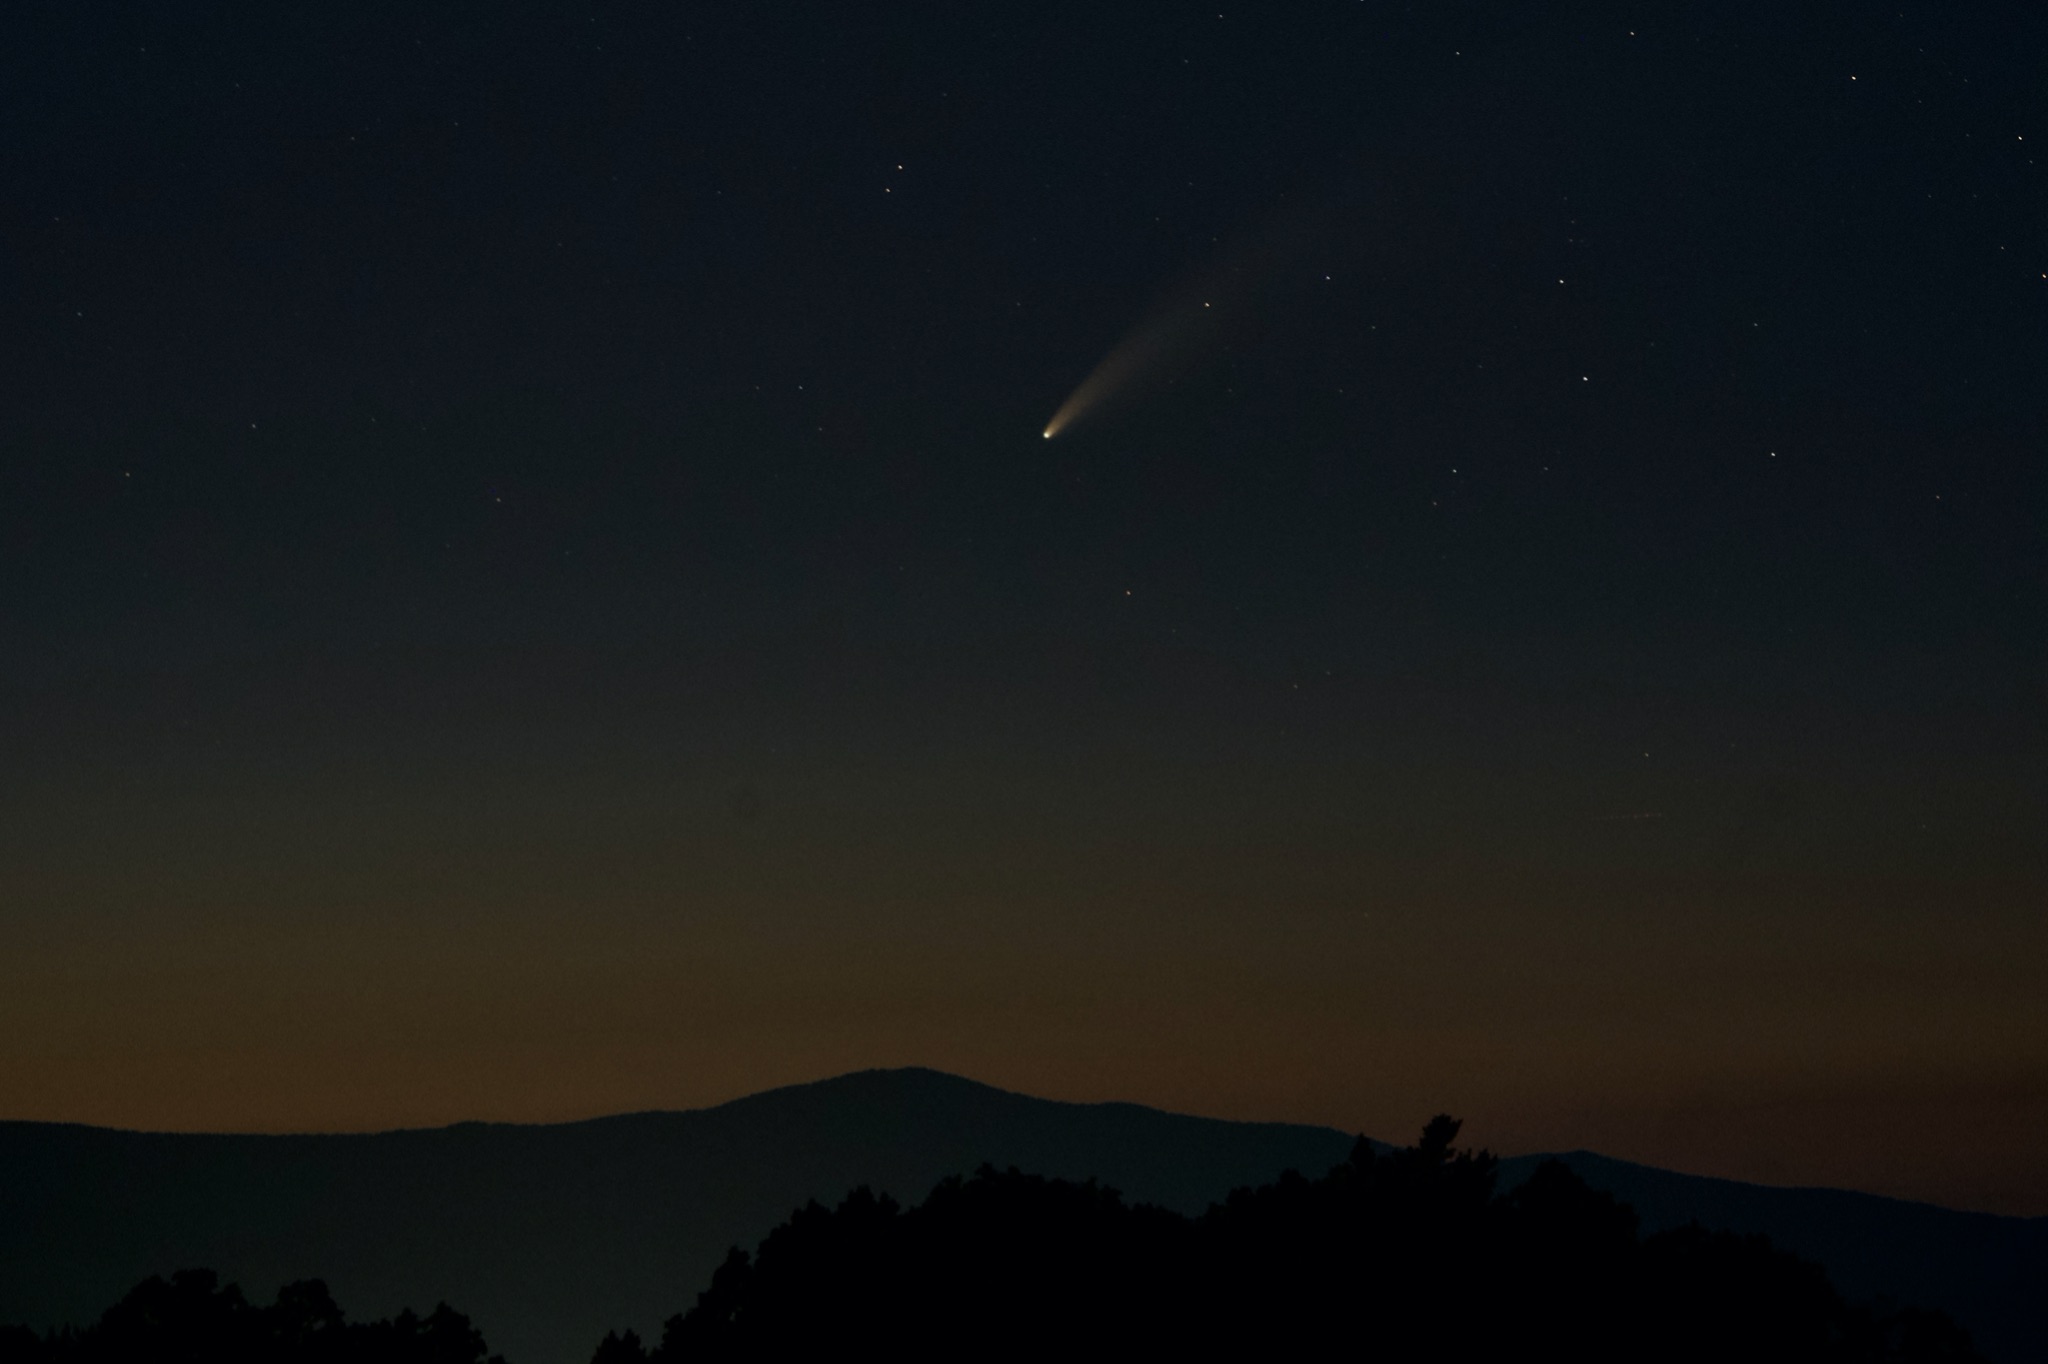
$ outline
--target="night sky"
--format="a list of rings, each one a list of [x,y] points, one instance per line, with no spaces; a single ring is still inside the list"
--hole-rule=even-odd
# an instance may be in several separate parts
[[[1442,1109],[1495,1150],[1574,1147],[1741,1179],[1833,1183],[2007,1212],[2048,1213],[2048,370],[2048,22],[2034,6],[1957,3],[1017,3],[8,3],[0,44],[0,1116],[178,1129],[332,1130],[689,1106],[871,1065],[926,1064],[1027,1091],[1410,1135]],[[1053,440],[1052,415],[1109,355],[1126,357]]]

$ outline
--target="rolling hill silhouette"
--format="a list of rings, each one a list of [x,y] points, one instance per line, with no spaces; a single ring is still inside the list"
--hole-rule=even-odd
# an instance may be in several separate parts
[[[1198,1119],[1125,1104],[1071,1104],[1026,1097],[926,1069],[866,1072],[760,1094],[701,1111],[635,1114],[552,1126],[478,1124],[368,1135],[255,1136],[134,1133],[60,1124],[0,1123],[0,1322],[87,1322],[144,1276],[202,1264],[262,1295],[293,1279],[322,1277],[351,1309],[371,1316],[442,1298],[461,1305],[512,1364],[583,1364],[596,1337],[623,1323],[650,1329],[705,1282],[732,1244],[751,1245],[807,1199],[833,1201],[860,1184],[919,1200],[939,1179],[990,1164],[1072,1179],[1096,1178],[1136,1200],[1194,1213],[1235,1187],[1267,1181],[1289,1167],[1317,1175],[1346,1158],[1353,1138],[1329,1128]],[[2048,1219],[2009,1219],[1834,1191],[1778,1189],[1684,1176],[1577,1152],[1564,1159],[1586,1181],[1637,1205],[1647,1230],[1688,1222],[1758,1233],[1827,1267],[1846,1294],[1921,1303],[1954,1313],[1994,1361],[2042,1358],[2048,1327]],[[1540,1157],[1503,1161],[1504,1183],[1527,1177]]]

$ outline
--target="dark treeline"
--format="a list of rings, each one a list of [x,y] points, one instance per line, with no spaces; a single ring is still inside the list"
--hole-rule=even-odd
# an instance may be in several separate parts
[[[1552,1161],[1513,1191],[1498,1193],[1492,1156],[1453,1149],[1458,1123],[1438,1117],[1415,1147],[1378,1155],[1362,1140],[1349,1160],[1318,1181],[1291,1174],[1266,1187],[1240,1190],[1199,1218],[1125,1204],[1114,1190],[984,1168],[971,1179],[945,1181],[913,1210],[861,1189],[831,1210],[812,1202],[768,1235],[753,1257],[735,1248],[690,1311],[671,1319],[651,1352],[633,1333],[607,1335],[593,1364],[669,1364],[830,1356],[852,1349],[918,1359],[1055,1356],[1158,1358],[1169,1352],[1246,1358],[1329,1354],[1434,1361],[1531,1357],[1535,1351],[1583,1361],[1978,1361],[1961,1329],[1941,1313],[1849,1305],[1817,1267],[1773,1248],[1767,1240],[1687,1228],[1639,1237],[1634,1212]]]
[[[1107,1188],[990,1169],[943,1182],[915,1209],[859,1189],[831,1210],[812,1202],[771,1232],[753,1256],[734,1248],[690,1311],[670,1319],[652,1351],[631,1332],[606,1336],[593,1364],[710,1364],[871,1351],[915,1360],[1055,1354],[1085,1358],[1353,1353],[1390,1360],[1462,1361],[1553,1354],[1582,1361],[1792,1361],[1855,1364],[1981,1361],[1963,1332],[1942,1313],[1846,1303],[1818,1267],[1773,1248],[1767,1240],[1687,1228],[1640,1237],[1633,1211],[1551,1161],[1515,1190],[1499,1193],[1492,1156],[1452,1148],[1459,1124],[1438,1117],[1417,1146],[1381,1155],[1361,1140],[1348,1160],[1317,1181],[1290,1173],[1269,1186],[1239,1190],[1198,1218],[1127,1203]],[[0,1364],[486,1364],[485,1339],[466,1317],[442,1303],[429,1315],[351,1324],[318,1280],[288,1285],[265,1307],[203,1270],[145,1280],[86,1329],[0,1328]]]
[[[271,1306],[252,1305],[236,1285],[221,1286],[212,1271],[187,1269],[167,1279],[152,1276],[130,1291],[92,1326],[40,1334],[23,1327],[0,1327],[0,1364],[282,1364],[484,1364],[487,1349],[483,1336],[466,1317],[443,1303],[425,1318],[407,1310],[390,1320],[350,1323],[320,1280],[284,1286]]]

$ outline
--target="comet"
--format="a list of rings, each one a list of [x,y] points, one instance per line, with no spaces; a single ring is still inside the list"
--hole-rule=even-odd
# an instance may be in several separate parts
[[[1152,380],[1165,378],[1196,354],[1220,341],[1221,323],[1216,298],[1189,298],[1156,309],[1126,334],[1060,405],[1043,430],[1043,438],[1049,441],[1128,392]]]
[[[1113,346],[1055,411],[1043,429],[1043,439],[1053,439],[1149,385],[1164,383],[1227,347],[1233,336],[1255,328],[1260,315],[1300,289],[1303,281],[1328,277],[1306,269],[1306,256],[1323,249],[1328,230],[1327,213],[1295,208],[1230,254],[1163,298]]]

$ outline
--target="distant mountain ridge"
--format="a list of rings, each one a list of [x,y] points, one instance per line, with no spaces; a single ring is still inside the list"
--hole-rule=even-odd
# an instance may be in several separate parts
[[[1355,1138],[1329,1128],[1202,1119],[1126,1104],[1072,1104],[1027,1097],[931,1070],[872,1071],[765,1092],[709,1109],[635,1114],[541,1127],[482,1123],[368,1135],[261,1136],[136,1133],[64,1124],[0,1123],[0,1319],[42,1326],[90,1319],[144,1275],[204,1264],[261,1296],[293,1278],[324,1277],[352,1315],[380,1315],[445,1299],[473,1317],[511,1364],[582,1364],[606,1328],[631,1325],[646,1331],[689,1304],[729,1245],[750,1245],[805,1200],[833,1201],[862,1183],[916,1201],[941,1178],[987,1164],[1109,1184],[1134,1199],[1196,1212],[1234,1187],[1267,1181],[1289,1167],[1317,1174],[1344,1158]],[[2001,1218],[1836,1191],[1779,1189],[1697,1178],[1576,1152],[1564,1158],[1581,1176],[1637,1205],[1648,1228],[1688,1221],[1757,1232],[1827,1265],[1846,1292],[1920,1302],[1954,1312],[1996,1361],[2048,1358],[2048,1219]],[[1504,1161],[1504,1179],[1524,1178],[1542,1156]]]
[[[1326,1128],[1218,1122],[1125,1105],[1075,1105],[1032,1099],[929,1070],[874,1071],[761,1093],[705,1110],[641,1113],[543,1127],[479,1123],[368,1135],[268,1136],[145,1134],[49,1124],[0,1123],[0,1318],[42,1326],[91,1318],[145,1274],[202,1264],[264,1296],[289,1279],[323,1277],[351,1315],[375,1316],[444,1298],[471,1316],[513,1364],[581,1364],[608,1326],[651,1327],[689,1304],[729,1245],[752,1243],[806,1199],[835,1200],[861,1183],[917,1200],[939,1179],[989,1162],[1113,1184],[1132,1197],[1195,1211],[1236,1185],[1267,1180],[1287,1168],[1321,1169],[1344,1157],[1352,1139]]]
[[[1767,1235],[1776,1244],[1826,1266],[1837,1288],[1854,1299],[1887,1299],[1945,1310],[1971,1330],[1981,1351],[2000,1363],[2048,1360],[2048,1218],[2019,1218],[1961,1211],[1846,1190],[1766,1186],[1667,1171],[1579,1150],[1555,1156],[1587,1182],[1634,1206],[1646,1233],[1696,1221],[1711,1228]],[[1526,1155],[1502,1161],[1502,1182],[1514,1184],[1551,1155]]]

